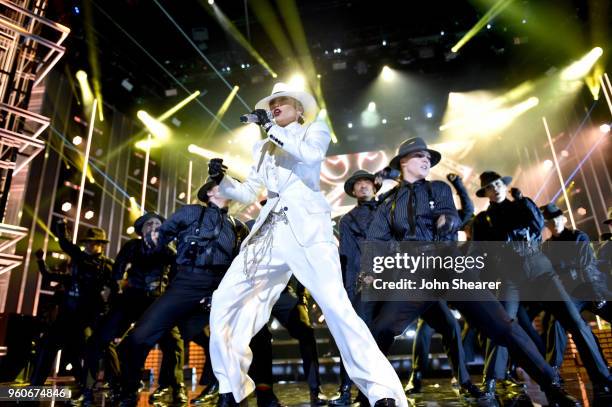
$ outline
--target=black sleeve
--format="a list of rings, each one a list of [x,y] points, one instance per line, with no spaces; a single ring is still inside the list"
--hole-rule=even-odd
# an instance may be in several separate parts
[[[459,197],[461,205],[461,209],[459,212],[462,228],[471,220],[474,215],[475,208],[472,200],[471,199],[465,186],[460,178],[456,178],[454,182],[452,183]]]
[[[72,258],[72,261],[74,262],[82,257],[83,253],[79,246],[71,242],[69,237],[64,223],[58,223],[60,222],[54,224],[54,231],[58,239],[59,244],[61,249]]]

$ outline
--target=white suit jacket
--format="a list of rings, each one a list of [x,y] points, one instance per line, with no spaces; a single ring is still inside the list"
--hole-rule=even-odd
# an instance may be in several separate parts
[[[246,180],[242,183],[226,175],[220,184],[220,191],[223,196],[246,204],[254,202],[264,186],[268,191],[268,201],[262,209],[249,235],[243,242],[243,248],[261,226],[270,212],[284,210],[294,235],[300,245],[305,246],[323,242],[333,242],[333,234],[331,220],[331,208],[320,190],[320,178],[321,164],[324,159],[331,139],[329,129],[325,123],[318,121],[304,127],[295,121],[284,128],[274,124],[269,131],[269,139],[258,141],[254,146],[253,153],[254,163]]]

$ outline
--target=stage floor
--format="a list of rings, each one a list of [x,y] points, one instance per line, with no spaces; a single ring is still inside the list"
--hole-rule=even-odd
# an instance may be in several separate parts
[[[423,392],[415,395],[408,399],[409,406],[428,407],[441,407],[479,405],[459,396],[448,378],[432,378],[424,380]],[[504,389],[502,386],[498,386],[498,391],[501,395],[498,400],[499,407],[545,405],[545,397],[539,390],[538,386],[528,381],[524,392],[516,392],[517,388]],[[274,385],[275,392],[282,403],[290,407],[309,406],[309,401],[307,385],[303,382],[291,383],[285,383],[281,382]],[[564,377],[566,390],[575,397],[582,401],[584,406],[601,407],[588,402],[591,389],[589,384],[585,384],[579,376]],[[140,393],[138,407],[149,406],[148,399],[150,392],[155,390],[147,388]],[[95,394],[96,406],[112,406],[104,396],[104,392],[100,391]],[[186,383],[189,393],[189,398],[192,399],[200,393],[202,386],[194,386],[190,383]],[[323,392],[328,396],[332,396],[337,389],[337,385],[331,384],[322,385]],[[40,401],[39,406],[64,406],[69,404],[64,402],[54,403]],[[249,400],[250,406],[256,406],[256,399],[252,396]],[[474,383],[480,383],[481,378],[473,375]],[[32,405],[32,403],[24,403],[24,405]],[[160,407],[166,405],[159,403]],[[8,405],[1,402],[3,406]]]

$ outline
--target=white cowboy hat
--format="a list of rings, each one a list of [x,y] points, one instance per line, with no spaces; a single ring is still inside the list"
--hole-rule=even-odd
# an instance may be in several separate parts
[[[315,119],[318,108],[316,100],[313,96],[306,92],[293,89],[287,84],[280,82],[274,85],[271,95],[264,98],[257,102],[254,109],[270,110],[269,102],[275,98],[284,97],[290,97],[300,102],[304,109],[304,121],[312,121]]]

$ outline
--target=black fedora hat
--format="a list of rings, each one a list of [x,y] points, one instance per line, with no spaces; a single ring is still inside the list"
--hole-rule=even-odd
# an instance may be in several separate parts
[[[159,219],[162,224],[165,220],[165,218],[164,217],[154,212],[147,212],[136,220],[133,225],[135,233],[136,233],[141,236],[142,236],[142,228],[147,221],[153,218]]]
[[[540,207],[540,209],[543,215],[546,220],[551,220],[559,216],[563,216],[563,211],[557,207],[554,203],[550,203],[548,204]]]
[[[344,190],[346,194],[352,197],[355,197],[353,190],[354,185],[358,180],[362,179],[366,179],[372,182],[375,188],[375,193],[380,189],[380,185],[375,185],[375,175],[368,172],[364,170],[358,170],[352,174],[347,180],[344,185]]]
[[[476,196],[481,197],[485,197],[485,188],[496,180],[501,179],[504,184],[509,185],[512,181],[512,177],[508,176],[502,176],[497,173],[493,171],[484,171],[480,176],[481,187],[476,192]]]
[[[85,234],[80,240],[80,242],[95,242],[108,243],[109,241],[107,238],[105,230],[97,227],[93,227],[88,229]]]
[[[212,180],[209,176],[205,182],[200,188],[198,191],[197,196],[200,201],[204,202],[208,202],[208,197],[207,192],[215,186],[217,185],[216,181]]]
[[[415,137],[406,140],[400,144],[397,154],[390,162],[389,166],[395,169],[400,170],[400,160],[405,156],[413,152],[420,151],[428,151],[431,157],[430,162],[431,167],[435,166],[439,162],[441,158],[441,154],[437,151],[429,149],[427,145],[423,139],[419,137]]]

